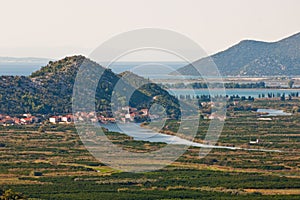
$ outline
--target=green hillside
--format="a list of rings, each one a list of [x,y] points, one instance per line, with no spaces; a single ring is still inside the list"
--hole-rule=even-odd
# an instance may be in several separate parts
[[[162,103],[166,105],[169,114],[177,117],[180,115],[178,102],[164,90],[155,84],[149,83],[140,88],[135,89],[131,84],[133,84],[130,79],[128,81],[120,80],[121,76],[113,73],[110,69],[103,68],[98,64],[82,56],[74,56],[70,57],[67,57],[61,60],[53,62],[49,62],[49,64],[35,72],[30,77],[8,76],[4,76],[0,77],[0,96],[1,102],[0,109],[1,113],[13,114],[26,113],[48,114],[63,113],[68,113],[72,112],[72,103],[73,87],[78,70],[83,63],[88,70],[92,70],[103,73],[96,89],[96,104],[95,102],[96,111],[110,111],[112,93],[116,84],[121,81],[123,86],[123,90],[118,92],[117,96],[119,97],[118,102],[122,102],[122,98],[128,91],[133,89],[136,90],[130,99],[129,104],[133,107],[149,107],[156,101],[156,103]],[[161,95],[165,97],[163,103],[160,99],[153,100],[156,95]],[[144,78],[139,77],[141,81]],[[96,81],[94,80],[85,80],[88,81]]]
[[[298,33],[289,37],[276,42],[265,42],[250,40],[244,40],[226,50],[213,55],[212,56],[194,61],[197,65],[205,68],[209,67],[209,59],[213,59],[219,70],[221,75],[226,76],[289,76],[300,75],[300,33]],[[200,74],[190,65],[188,65],[177,70],[184,75],[195,75]]]

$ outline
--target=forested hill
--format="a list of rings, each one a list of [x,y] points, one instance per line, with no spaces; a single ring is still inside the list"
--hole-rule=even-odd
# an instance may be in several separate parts
[[[195,61],[198,64],[203,67],[208,67],[210,57],[215,62],[222,76],[282,76],[280,75],[289,76],[300,75],[300,33],[298,33],[289,37],[276,42],[265,42],[250,40],[244,40],[226,50],[213,55],[212,56]],[[184,75],[193,75],[198,74],[191,65],[188,65],[177,70]]]
[[[40,114],[47,114],[72,113],[72,103],[73,87],[78,70],[83,62],[90,69],[97,69],[103,72],[96,91],[96,101],[95,105],[97,111],[106,111],[110,110],[111,98],[112,92],[116,83],[120,80],[121,76],[113,73],[111,70],[104,68],[98,64],[82,56],[74,56],[70,57],[67,57],[61,60],[53,62],[49,62],[49,64],[35,72],[30,77],[20,76],[0,76],[0,98],[1,102],[0,107],[0,113],[13,114],[27,113]],[[134,107],[149,107],[153,102],[155,96],[163,94],[167,102],[164,102],[168,108],[169,114],[179,115],[178,107],[178,102],[174,101],[173,97],[169,95],[162,89],[152,84],[148,86],[138,90],[134,93],[130,100],[130,105]],[[123,82],[124,88],[123,93],[133,88],[130,82]],[[104,81],[110,84],[100,84]],[[120,92],[119,97],[123,96]]]

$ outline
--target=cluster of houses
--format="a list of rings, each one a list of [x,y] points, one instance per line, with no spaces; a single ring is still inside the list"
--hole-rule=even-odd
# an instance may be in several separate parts
[[[73,121],[88,121],[96,123],[96,122],[100,121],[100,117],[96,117],[98,116],[93,112],[78,112],[74,115],[70,114],[64,115],[52,116],[49,118],[49,122],[53,124],[70,124],[75,122]],[[106,118],[102,119],[108,122],[109,121],[115,121],[114,118]]]
[[[33,116],[30,114],[24,114],[18,117],[13,117],[8,115],[4,115],[0,114],[0,125],[6,126],[17,125],[27,125],[31,124],[40,123],[41,121],[42,120],[38,117]]]
[[[150,117],[150,114],[148,109],[142,109],[138,110],[137,108],[133,108],[128,106],[124,107],[122,107],[120,111],[115,112],[115,115],[117,119],[118,120],[125,123],[126,122],[135,122],[139,120],[146,119]]]
[[[74,122],[74,116],[70,114],[68,115],[61,116],[63,115],[57,116],[53,116],[49,118],[49,122],[53,124],[58,124],[62,123],[69,124]]]
[[[55,124],[69,124],[74,122],[75,120],[80,122],[81,121],[85,121],[87,120],[94,123],[99,122],[104,124],[111,123],[115,123],[118,121],[126,123],[127,122],[136,122],[148,119],[149,118],[153,119],[157,119],[160,117],[156,115],[150,115],[148,109],[139,109],[130,107],[126,106],[128,107],[123,107],[118,111],[114,112],[114,115],[106,113],[105,114],[101,113],[97,115],[95,112],[79,112],[74,115],[69,114],[67,115],[53,116],[49,118],[49,122]]]
[[[118,111],[114,112],[114,114],[110,113],[97,114],[94,112],[78,112],[75,114],[57,115],[49,117],[48,121],[53,124],[71,124],[75,121],[89,121],[94,123],[99,122],[104,124],[111,123],[116,123],[117,121],[125,123],[130,122],[142,122],[150,120],[158,120],[161,116],[150,114],[149,110],[145,108],[143,109],[139,109],[127,106],[122,108]],[[17,125],[28,125],[32,124],[41,123],[43,118],[34,116],[30,114],[24,114],[17,117],[13,117],[8,115],[4,115],[0,114],[0,125],[6,126]],[[204,116],[204,119],[215,119],[224,120],[224,116],[220,116],[217,114],[213,113],[208,116]]]
[[[118,121],[126,123],[127,122],[137,122],[149,119],[157,119],[160,117],[156,115],[150,115],[148,109],[139,109],[130,107],[122,107],[121,111],[116,111],[113,115],[105,113],[106,114],[98,114],[98,115],[94,112],[79,112],[73,115],[73,114],[62,115],[52,116],[48,118],[48,121],[53,124],[70,124],[75,122],[73,121],[85,121],[87,120],[94,123],[98,122],[106,124],[109,123],[115,123]],[[17,117],[13,116],[6,115],[0,114],[0,125],[6,126],[17,125],[28,125],[42,122],[42,118],[34,116],[30,114],[24,114]]]

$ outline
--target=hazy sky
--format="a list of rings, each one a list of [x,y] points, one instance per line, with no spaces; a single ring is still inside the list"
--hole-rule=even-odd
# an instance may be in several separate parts
[[[225,49],[243,39],[252,39],[270,41],[277,40],[300,31],[300,0],[294,0],[117,0],[109,0],[105,1],[95,0],[25,0],[0,0],[1,5],[0,18],[0,56],[28,57],[27,56],[37,57],[60,58],[66,55],[79,54],[88,54],[101,43],[116,34],[134,29],[147,27],[164,28],[176,31],[189,37],[202,46],[207,52],[212,53]]]

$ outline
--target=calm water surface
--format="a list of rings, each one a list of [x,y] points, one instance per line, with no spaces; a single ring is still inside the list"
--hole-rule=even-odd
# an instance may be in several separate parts
[[[249,96],[257,98],[261,95],[264,94],[266,97],[268,93],[274,93],[276,98],[277,93],[281,94],[285,93],[286,96],[292,93],[296,93],[296,92],[300,93],[300,89],[259,89],[255,88],[257,89],[225,89],[225,94],[229,96],[236,95],[248,97]],[[224,94],[222,90],[215,89],[210,92],[208,89],[194,89],[196,90],[190,89],[169,89],[170,94],[172,94],[176,96],[183,95],[189,95],[194,96],[199,95],[209,95],[211,94],[212,96],[217,95]]]
[[[278,150],[258,149],[250,149],[235,147],[220,146],[210,145],[203,144],[194,142],[175,136],[160,133],[153,131],[149,129],[143,128],[138,124],[130,123],[118,123],[116,124],[101,124],[102,127],[106,128],[110,131],[123,133],[129,136],[133,137],[134,140],[153,142],[160,142],[168,144],[183,145],[205,148],[217,148],[221,149],[238,150],[258,151],[275,152],[282,152]]]

